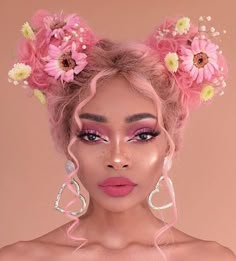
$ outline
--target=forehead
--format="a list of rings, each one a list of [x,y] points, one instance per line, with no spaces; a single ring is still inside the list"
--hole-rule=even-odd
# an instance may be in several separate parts
[[[101,83],[97,88],[95,96],[81,109],[80,113],[94,113],[104,115],[111,120],[115,117],[123,119],[127,115],[139,113],[148,112],[156,115],[156,109],[154,104],[152,100],[141,93],[132,86],[124,77],[120,76],[116,76],[112,78]]]

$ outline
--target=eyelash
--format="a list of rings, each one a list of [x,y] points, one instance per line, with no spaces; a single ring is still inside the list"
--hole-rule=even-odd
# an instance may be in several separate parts
[[[140,140],[138,141],[144,142],[148,142],[152,140],[154,138],[160,134],[160,132],[158,131],[152,130],[145,128],[140,130],[135,134],[134,138],[135,137],[140,136],[142,134],[150,135],[153,136],[149,139],[145,140],[146,139],[142,140]]]
[[[83,130],[83,131],[76,133],[76,136],[81,140],[90,143],[95,143],[98,141],[86,140],[85,141],[84,137],[88,137],[90,135],[95,136],[101,138],[101,137],[97,131],[91,130]],[[151,138],[146,140],[145,139],[141,140],[143,139],[138,140],[138,142],[148,142],[152,140],[154,138],[160,134],[160,132],[158,131],[147,129],[145,128],[140,130],[133,136],[135,137],[139,136],[143,134],[149,135],[153,136]],[[129,141],[131,140],[133,139],[129,139]],[[104,141],[106,140],[104,139],[103,139]]]
[[[91,135],[101,138],[101,137],[97,131],[91,130],[83,130],[80,132],[76,133],[76,136],[81,140],[89,143],[92,142],[94,143],[98,141],[86,140],[84,138],[85,136],[89,137],[87,136]]]

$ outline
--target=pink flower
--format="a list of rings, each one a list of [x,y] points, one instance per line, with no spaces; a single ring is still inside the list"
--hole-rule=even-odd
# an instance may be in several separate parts
[[[37,11],[33,16],[31,20],[31,24],[34,29],[37,30],[40,28],[41,28],[41,27],[46,16],[49,16],[50,14],[48,10],[41,9]]]
[[[61,81],[69,82],[73,80],[74,78],[74,74],[77,74],[82,71],[87,64],[87,60],[86,59],[87,55],[83,53],[78,53],[76,50],[76,44],[73,42],[70,50],[67,48],[61,50],[59,47],[52,45],[49,46],[49,61],[45,66],[45,71],[49,74],[47,75],[53,76],[56,80],[60,77],[61,77]]]
[[[201,83],[206,80],[210,81],[215,74],[216,74],[219,69],[218,60],[218,56],[217,52],[218,46],[213,43],[209,40],[203,39],[199,39],[195,38],[192,42],[191,47],[191,49],[185,48],[187,47],[182,47],[181,51],[182,55],[180,57],[182,60],[181,67],[182,65],[183,70],[189,72],[189,73],[192,78],[194,82],[195,80],[197,84]]]
[[[48,78],[46,73],[43,69],[45,65],[45,61],[43,59],[39,59],[39,57],[44,57],[47,53],[47,48],[42,48],[39,46],[37,41],[29,41],[26,39],[24,39],[19,42],[18,47],[18,61],[25,64],[30,65],[32,69],[32,73],[28,80],[28,81],[30,85],[33,89],[36,88],[42,90],[47,89],[49,86]]]
[[[173,39],[168,38],[164,39],[166,38],[162,39],[161,38],[158,42],[157,40],[156,49],[157,51],[160,56],[160,57],[163,61],[165,57],[169,52],[176,53],[178,49],[178,47],[177,42]]]
[[[55,14],[53,15],[49,15],[44,18],[44,21],[45,27],[47,31],[48,38],[49,40],[52,36],[53,37],[57,39],[63,39],[64,37],[65,36],[70,35],[74,33],[76,36],[76,31],[80,23],[80,19],[77,15],[73,14],[66,16],[64,16],[61,12],[60,15]]]

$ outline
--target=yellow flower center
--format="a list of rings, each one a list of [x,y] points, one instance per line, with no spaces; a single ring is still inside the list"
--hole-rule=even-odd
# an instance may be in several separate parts
[[[214,87],[210,85],[206,85],[202,90],[201,92],[201,96],[202,100],[206,101],[210,99],[214,96]]]

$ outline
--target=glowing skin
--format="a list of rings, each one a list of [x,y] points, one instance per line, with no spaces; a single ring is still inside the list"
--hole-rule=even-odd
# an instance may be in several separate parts
[[[95,120],[81,118],[83,125],[82,133],[78,133],[78,141],[73,145],[72,150],[79,162],[80,168],[78,175],[80,180],[89,193],[90,199],[93,203],[94,207],[92,213],[80,222],[88,225],[88,229],[85,237],[92,241],[98,241],[102,244],[112,248],[121,248],[133,242],[144,241],[149,243],[153,242],[153,236],[157,229],[161,227],[161,223],[153,216],[147,203],[147,196],[154,187],[162,173],[161,174],[164,159],[167,149],[167,141],[165,135],[158,126],[156,110],[153,102],[132,88],[126,80],[120,77],[117,77],[97,88],[96,96],[80,111],[80,116],[86,113],[100,115],[106,117],[107,123],[96,122]],[[106,195],[97,184],[110,177],[118,177],[120,176],[127,177],[137,184],[138,184],[128,196],[114,198]],[[133,114],[148,113],[154,116],[126,123],[124,119]],[[84,136],[84,131],[93,132]],[[146,132],[155,132],[154,137]],[[142,228],[145,223],[145,230]],[[138,132],[143,134],[138,136]]]
[[[28,256],[23,260],[45,260],[70,261],[81,260],[86,261],[91,260],[134,261],[153,260],[163,260],[153,243],[154,234],[163,226],[162,221],[155,217],[147,204],[147,196],[154,187],[161,174],[163,162],[167,148],[167,142],[162,132],[154,137],[144,134],[137,136],[137,132],[141,132],[154,129],[157,122],[155,118],[147,118],[129,123],[124,122],[125,117],[140,113],[150,113],[156,117],[155,108],[151,101],[130,87],[127,81],[121,78],[115,78],[97,89],[97,95],[80,111],[80,115],[87,113],[95,114],[107,117],[107,123],[100,123],[83,118],[83,130],[96,131],[100,137],[92,136],[80,136],[73,146],[73,152],[79,160],[80,168],[78,175],[81,181],[90,194],[90,199],[93,203],[92,210],[80,217],[79,227],[73,232],[73,236],[87,238],[88,243],[72,255],[73,251],[78,248],[78,242],[68,238],[66,234],[67,229],[71,226],[72,222],[67,223],[44,235],[31,241],[25,242],[20,241],[17,245],[12,247],[9,260],[15,260],[25,252]],[[168,233],[163,234],[159,244],[169,261],[222,260],[229,260],[225,256],[225,248],[214,242],[197,239],[173,227]],[[123,197],[112,197],[106,194],[98,187],[98,183],[107,178],[121,176],[127,177],[137,184],[131,193]],[[97,141],[89,143],[83,140],[93,140]],[[148,142],[140,140],[148,138]],[[160,129],[157,123],[157,130]]]
[[[162,134],[152,138],[151,134],[147,135],[148,143],[143,136],[135,137],[140,130],[145,129],[150,132],[155,128],[156,123],[156,119],[148,118],[130,123],[125,123],[124,119],[129,115],[146,112],[156,115],[155,108],[150,100],[144,99],[142,95],[136,92],[122,82],[116,80],[108,86],[103,86],[97,89],[97,96],[86,106],[82,109],[81,114],[88,113],[102,115],[106,116],[109,123],[97,123],[90,120],[81,119],[85,130],[90,130],[97,133],[101,138],[97,137],[94,133],[80,138],[76,145],[75,152],[80,164],[79,178],[89,193],[91,198],[97,202],[107,210],[114,211],[124,211],[146,199],[146,197],[161,174],[160,169],[162,166],[166,140]],[[125,176],[129,178],[138,185],[128,197],[116,199],[108,197],[98,187],[98,183],[111,176]],[[96,142],[90,140],[95,138]]]

